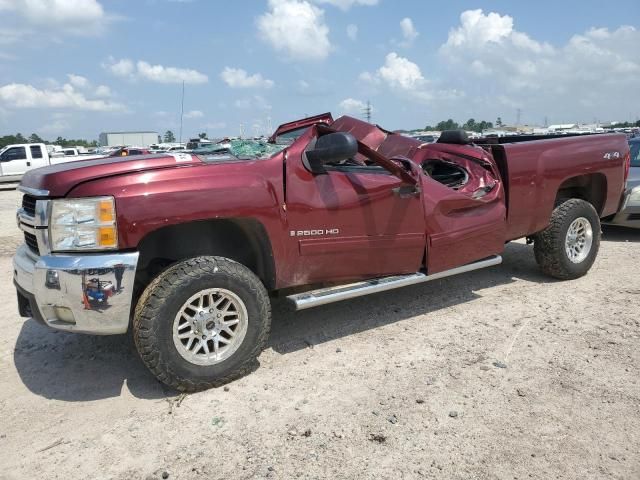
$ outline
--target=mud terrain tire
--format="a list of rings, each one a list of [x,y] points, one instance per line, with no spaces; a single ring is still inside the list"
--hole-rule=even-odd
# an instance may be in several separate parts
[[[269,336],[271,321],[271,308],[267,291],[255,274],[246,267],[230,259],[219,257],[198,257],[182,261],[170,267],[155,278],[145,290],[137,303],[133,321],[133,334],[136,347],[144,363],[161,382],[182,392],[195,392],[222,385],[242,376],[252,369]],[[180,353],[175,334],[175,324],[185,305],[193,298],[198,298],[201,292],[215,292],[217,288],[234,300],[245,316],[242,338],[236,342],[236,349],[226,358],[213,364],[209,363],[217,360],[204,360],[205,364],[197,364],[184,357],[189,355],[188,347]],[[178,328],[189,328],[188,332],[199,332],[214,335],[214,318],[199,330],[187,325]],[[204,312],[218,312],[213,305],[215,298],[206,293],[200,303],[211,302],[212,309]],[[213,348],[213,340],[207,340],[207,350],[199,350],[201,357]],[[185,322],[181,316],[179,322]]]
[[[599,249],[601,232],[600,220],[596,211],[592,205],[586,201],[574,198],[563,201],[556,206],[552,213],[550,222],[547,228],[535,236],[534,251],[536,261],[544,273],[558,279],[565,280],[575,279],[585,275],[594,263]],[[582,250],[579,249],[581,240],[583,245]],[[577,249],[572,251],[572,246]]]

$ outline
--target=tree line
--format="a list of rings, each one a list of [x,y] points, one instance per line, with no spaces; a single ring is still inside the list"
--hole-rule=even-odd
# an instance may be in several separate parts
[[[34,133],[27,137],[23,136],[20,132],[14,135],[6,135],[0,137],[0,148],[13,144],[36,143],[54,144],[63,147],[79,146],[88,147],[97,147],[98,145],[97,140],[89,141],[82,139],[67,139],[60,136],[56,139],[52,141],[45,140],[38,135]]]
[[[435,126],[429,125],[424,127],[424,131],[435,131],[454,130],[461,129],[480,133],[484,130],[489,129],[494,127],[494,123],[483,120],[479,122],[472,118],[470,118],[464,124],[460,124],[451,119],[438,122]],[[499,116],[495,124],[498,126],[502,126],[502,121]]]
[[[164,135],[163,139],[165,143],[175,143],[176,139],[175,135],[171,130],[167,130]],[[198,134],[199,139],[207,139],[207,133],[203,132]]]

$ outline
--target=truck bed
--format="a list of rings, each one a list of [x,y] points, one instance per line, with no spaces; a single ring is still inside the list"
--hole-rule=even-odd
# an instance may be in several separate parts
[[[564,196],[575,196],[577,191],[589,191],[589,197],[601,218],[615,213],[619,208],[624,188],[624,170],[622,166],[628,153],[628,145],[624,134],[596,134],[595,135],[555,136],[529,136],[483,139],[481,145],[492,152],[502,175],[507,197],[507,236],[510,240],[532,235],[546,228],[557,198]],[[620,188],[607,188],[607,186],[620,186]]]

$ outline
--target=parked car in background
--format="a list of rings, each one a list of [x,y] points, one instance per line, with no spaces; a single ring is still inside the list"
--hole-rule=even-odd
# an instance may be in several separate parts
[[[115,150],[108,155],[110,157],[122,157],[126,156],[147,155],[153,153],[148,149],[144,148],[132,147],[122,147]]]
[[[427,143],[427,144],[436,142],[437,138],[435,135],[418,135],[413,137],[411,137],[423,143]]]
[[[612,218],[607,220],[605,223],[622,226],[636,228],[640,228],[640,137],[636,137],[629,140],[631,160],[628,179],[626,185],[626,195],[621,210]]]
[[[52,164],[63,163],[86,157],[68,157],[64,153],[51,151],[47,148],[48,146],[42,143],[34,143],[32,144],[17,144],[9,145],[0,150],[0,182],[10,182],[19,181],[27,171]]]

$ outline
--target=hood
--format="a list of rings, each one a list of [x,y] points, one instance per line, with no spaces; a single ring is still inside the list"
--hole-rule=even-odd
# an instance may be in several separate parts
[[[50,197],[62,197],[78,184],[100,178],[115,176],[140,171],[180,167],[203,163],[196,155],[180,153],[169,155],[165,154],[122,157],[108,157],[100,159],[73,161],[49,166],[32,170],[26,173],[23,177],[20,185],[28,188],[48,191]]]

